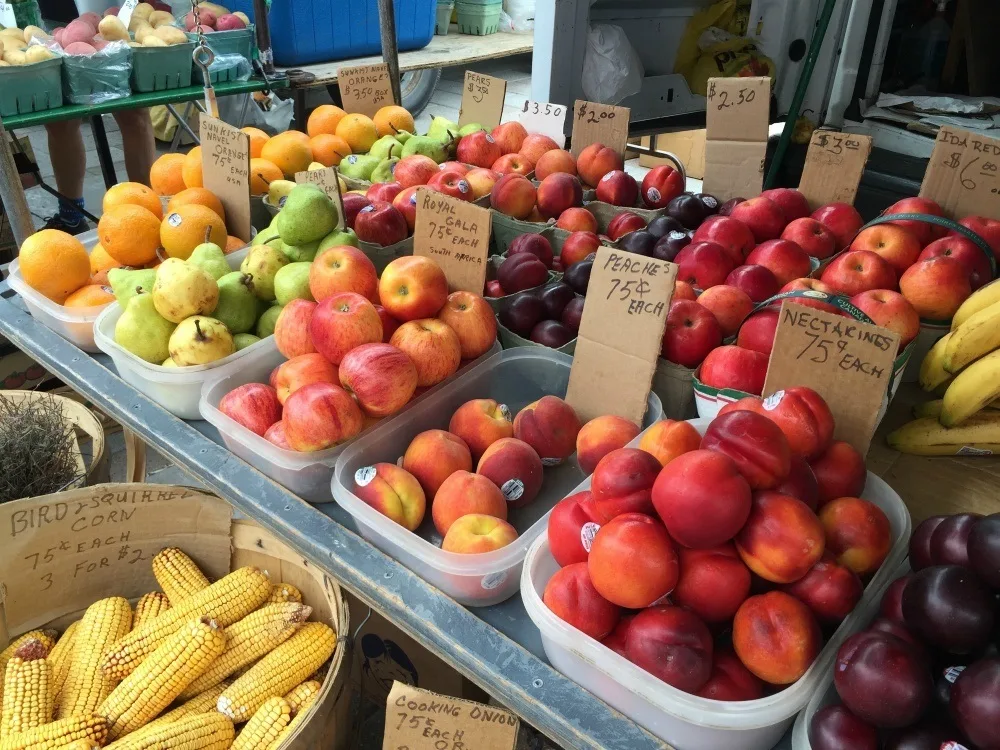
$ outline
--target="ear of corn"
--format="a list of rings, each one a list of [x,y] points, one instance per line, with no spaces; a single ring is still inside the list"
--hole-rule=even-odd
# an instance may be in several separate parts
[[[260,708],[256,711],[240,732],[233,745],[233,750],[266,750],[281,734],[291,721],[292,710],[289,704],[285,699],[278,697],[273,697],[264,702]]]
[[[310,704],[318,695],[322,686],[318,680],[307,680],[294,688],[284,697],[291,707],[293,714],[297,714],[305,704]]]
[[[222,627],[228,627],[259,607],[270,596],[271,585],[266,573],[255,567],[248,566],[236,570],[198,593],[172,605],[170,609],[119,640],[106,654],[102,667],[105,675],[115,679],[122,679],[132,673],[142,661],[187,622],[196,617],[207,617],[213,619]]]
[[[293,709],[293,718],[289,723],[267,747],[266,750],[276,750],[289,739],[297,729],[306,719],[312,707],[318,699],[319,693],[319,682],[315,690],[307,689],[299,694],[300,701],[297,707]],[[296,688],[293,693],[315,681],[310,681]]]
[[[129,602],[121,597],[112,597],[97,601],[86,610],[76,633],[68,674],[58,701],[58,714],[65,717],[93,713],[111,691],[116,683],[100,671],[102,657],[109,647],[129,632],[131,625],[131,608]]]
[[[283,695],[308,678],[333,654],[337,640],[336,633],[324,623],[307,622],[293,636],[266,655],[222,693],[217,704],[218,711],[237,722],[247,721],[268,698]]]
[[[296,603],[266,604],[226,629],[227,643],[226,651],[209,668],[202,676],[198,678],[181,694],[181,698],[191,697],[202,692],[267,654],[294,634],[308,618],[311,613],[311,607]]]
[[[55,702],[65,683],[68,674],[77,633],[80,621],[76,620],[68,626],[49,653],[47,659],[51,666],[50,689]]]
[[[189,556],[176,547],[170,547],[162,550],[152,558],[152,571],[163,592],[174,605],[179,604],[182,600],[207,588],[210,584],[208,579]]]
[[[235,731],[232,721],[214,712],[191,715],[175,722],[148,726],[106,746],[106,750],[225,750],[231,747],[235,736]]]
[[[61,750],[99,750],[100,746],[99,744],[92,740],[86,739],[79,739],[81,740],[76,740],[62,747]]]
[[[162,723],[170,723],[195,714],[216,712],[216,706],[217,700],[229,683],[223,682],[185,702],[170,711],[159,716],[143,727],[143,731],[149,727]]]
[[[164,612],[170,608],[170,604],[166,594],[159,592],[149,592],[138,599],[133,620],[133,629],[137,629],[160,614]]]
[[[303,602],[303,597],[300,590],[291,584],[283,583],[278,583],[273,586],[271,593],[266,603],[298,602],[299,603]]]
[[[226,640],[224,632],[213,620],[203,617],[186,624],[158,648],[133,672],[116,687],[100,707],[99,712],[110,720],[109,737],[114,740],[140,728],[164,710],[190,682],[204,672],[215,659],[224,652]]]
[[[38,640],[32,639],[20,646],[8,662],[4,680],[4,691],[0,713],[0,737],[23,732],[51,722],[53,711],[53,698],[50,686],[51,666],[46,660],[47,650]]]
[[[39,629],[30,631],[16,638],[2,651],[0,651],[0,698],[2,698],[3,684],[3,679],[6,669],[6,665],[18,648],[29,640],[38,640],[47,650],[51,650],[54,646],[58,635],[57,631],[49,629]]]
[[[105,717],[91,713],[83,715],[69,717],[45,724],[30,730],[0,739],[0,750],[57,750],[75,741],[84,740],[100,745],[106,740],[108,731],[108,722]]]

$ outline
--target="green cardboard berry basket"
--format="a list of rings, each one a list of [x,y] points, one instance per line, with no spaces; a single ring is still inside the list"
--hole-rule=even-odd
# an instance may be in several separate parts
[[[495,33],[499,30],[499,24],[503,3],[499,2],[482,3],[457,0],[456,4],[458,28],[459,33],[474,35],[489,35]]]
[[[163,47],[133,47],[133,61],[131,79],[133,91],[143,93],[190,87],[192,83],[192,54],[195,47],[195,41]]]
[[[21,66],[7,66],[0,68],[0,116],[6,117],[58,108],[63,105],[63,93],[61,76],[62,58],[56,58]]]
[[[132,48],[123,45],[120,50],[109,52],[105,49],[96,54],[84,56],[80,55],[67,55],[63,57],[62,75],[65,98],[72,104],[91,105],[115,99],[128,97],[131,93]]]
[[[249,66],[255,55],[256,44],[255,27],[253,23],[246,28],[227,31],[218,31],[210,33],[204,35],[206,45],[210,48],[216,57],[239,55],[245,59]],[[211,80],[212,84],[237,80],[239,75],[239,67],[234,65],[211,71]],[[193,79],[196,84],[203,85],[204,81],[201,69],[196,66],[193,72]],[[187,32],[188,38],[194,42],[198,42],[198,34]]]

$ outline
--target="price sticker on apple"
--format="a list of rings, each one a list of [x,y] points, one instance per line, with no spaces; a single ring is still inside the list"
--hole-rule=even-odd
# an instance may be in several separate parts
[[[920,190],[919,197],[936,201],[944,210],[946,215],[958,220],[973,215],[1000,220],[1000,140],[949,126],[944,126],[939,130]]]
[[[853,205],[864,170],[872,148],[872,138],[868,136],[816,129],[812,135],[798,189],[805,197],[813,210],[830,203],[839,202]]]
[[[736,78],[709,78],[706,107],[706,133],[704,191],[725,200],[735,197],[745,198],[758,195],[762,190],[766,147],[768,135],[771,81],[769,77]]]
[[[501,79],[467,70],[463,84],[461,106],[458,124],[463,126],[477,123],[489,132],[500,124],[503,112],[507,82]]]
[[[134,11],[138,4],[139,0],[125,0],[120,9],[117,15],[118,18],[127,29]]]
[[[468,291],[481,295],[485,287],[491,228],[491,211],[431,189],[419,188],[416,195],[416,214],[414,234],[414,255],[429,257],[441,267],[445,274],[450,291]]]
[[[13,28],[17,27],[16,17],[14,11],[13,5],[6,0],[0,0],[0,26],[8,28]]]
[[[337,79],[344,110],[349,113],[357,113],[372,117],[383,107],[395,104],[387,63],[338,68]]]
[[[571,150],[574,157],[578,157],[586,147],[595,143],[600,143],[614,150],[623,156],[626,149],[630,116],[630,108],[591,102],[577,99],[574,105]]]
[[[328,167],[328,168],[298,172],[295,175],[295,182],[299,184],[307,183],[317,185],[323,189],[334,202],[337,208],[338,219],[336,229],[337,231],[344,229],[344,207],[340,187],[338,171],[336,167]]]
[[[249,136],[238,129],[202,112],[200,122],[200,132],[202,152],[202,166],[204,187],[214,193],[221,201],[225,210],[228,233],[248,242],[251,238],[250,193],[250,149]]]
[[[561,149],[566,143],[565,126],[567,115],[567,108],[562,105],[526,100],[518,117],[519,122],[524,126],[528,133],[545,135],[554,140]]]

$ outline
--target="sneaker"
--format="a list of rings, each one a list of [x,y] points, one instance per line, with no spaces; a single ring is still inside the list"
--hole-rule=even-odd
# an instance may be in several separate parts
[[[78,235],[86,232],[90,230],[91,226],[85,218],[81,218],[77,223],[68,223],[60,214],[56,214],[48,219],[42,229],[54,229],[62,231],[72,235]]]

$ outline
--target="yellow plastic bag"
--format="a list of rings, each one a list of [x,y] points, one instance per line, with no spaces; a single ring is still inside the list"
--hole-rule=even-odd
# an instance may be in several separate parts
[[[699,43],[702,33],[711,27],[717,27],[725,29],[734,21],[740,3],[736,0],[722,0],[695,14],[691,19],[680,41],[675,61],[674,72],[688,77],[702,54]],[[748,7],[746,13],[748,18],[749,12]]]
[[[775,66],[772,60],[761,53],[755,44],[747,38],[734,37],[717,43],[706,48],[699,58],[687,79],[692,92],[703,96],[707,95],[708,79],[715,77],[732,77],[775,76]]]

